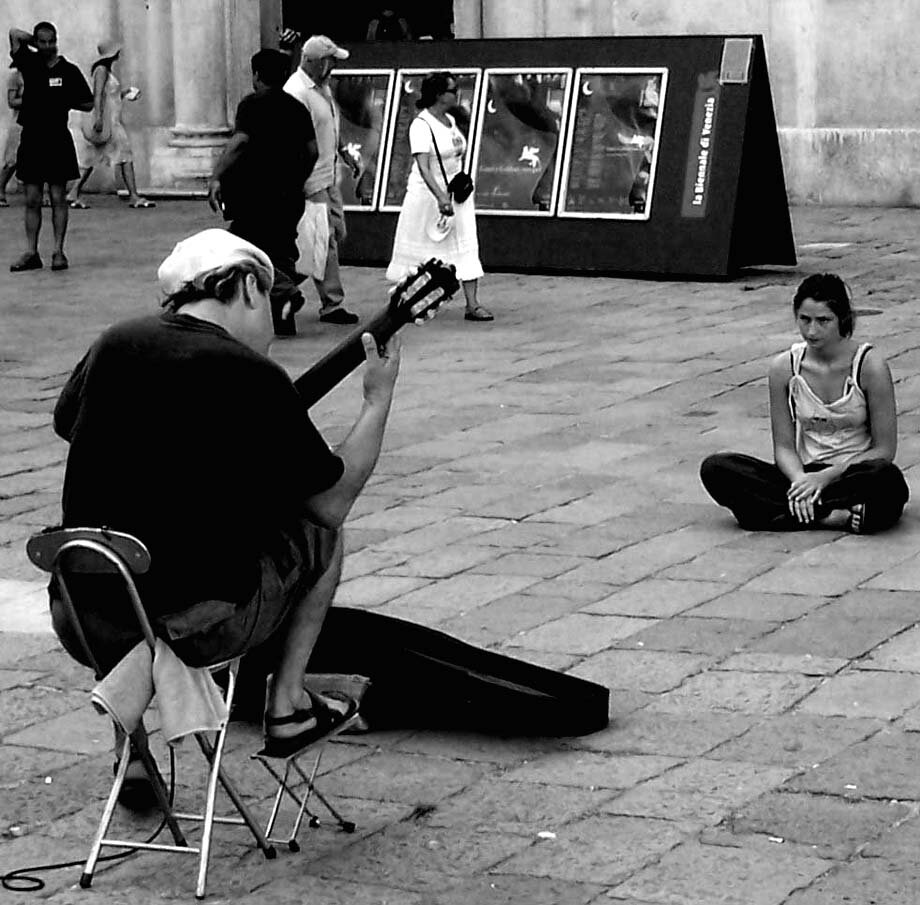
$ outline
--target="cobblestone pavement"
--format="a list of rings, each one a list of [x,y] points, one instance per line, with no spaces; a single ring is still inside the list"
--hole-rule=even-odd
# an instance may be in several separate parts
[[[920,902],[920,604],[920,526],[914,509],[885,536],[858,538],[835,532],[747,535],[706,498],[695,473],[704,454],[724,447],[769,455],[765,371],[769,356],[792,342],[791,290],[806,271],[837,269],[851,281],[862,316],[856,335],[878,342],[893,366],[901,415],[899,465],[920,489],[920,333],[912,283],[920,274],[920,211],[795,209],[800,267],[756,270],[726,284],[491,274],[481,292],[498,317],[493,325],[467,324],[457,302],[426,328],[406,330],[403,372],[380,467],[349,520],[347,568],[337,601],[434,625],[475,643],[604,683],[612,689],[611,726],[594,736],[561,740],[502,739],[429,732],[374,734],[331,743],[322,767],[324,786],[359,825],[353,836],[323,826],[303,833],[303,850],[265,862],[235,827],[218,831],[209,894],[212,902],[390,905],[588,905],[859,905]],[[82,857],[111,775],[110,733],[88,704],[89,675],[59,651],[45,615],[42,577],[24,560],[24,538],[56,519],[66,446],[49,429],[52,402],[73,364],[102,327],[123,316],[156,308],[155,265],[182,235],[213,222],[202,203],[176,202],[138,213],[109,198],[72,217],[71,271],[9,275],[5,263],[20,251],[21,208],[0,212],[0,514],[0,868]],[[75,890],[78,869],[48,874],[45,895],[54,903],[148,903],[192,899],[193,860],[148,853],[100,869],[92,891]],[[298,339],[277,344],[277,358],[296,372],[342,335],[317,323],[312,298]],[[351,377],[313,410],[331,443],[341,438],[359,406],[359,378]],[[248,762],[256,735],[235,726],[229,760],[262,810],[272,789]],[[348,269],[349,305],[369,315],[385,296],[380,270]],[[38,897],[0,891],[0,904]]]

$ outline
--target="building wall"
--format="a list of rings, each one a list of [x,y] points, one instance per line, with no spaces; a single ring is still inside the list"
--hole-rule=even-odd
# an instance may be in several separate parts
[[[862,0],[454,0],[456,37],[762,33],[765,39],[790,198],[797,202],[920,205],[920,56],[906,37],[920,14],[920,0],[887,0],[881,5]],[[73,16],[74,0],[0,0],[0,25],[29,28],[42,18],[59,25],[61,51],[88,73],[98,42],[109,35],[124,40],[124,51],[117,71],[123,83],[143,89],[139,101],[125,105],[125,121],[133,141],[139,185],[166,188],[200,188],[227,132],[238,99],[249,90],[248,58],[260,45],[273,46],[281,20],[280,0],[79,0],[79,16]],[[89,188],[111,189],[114,176],[106,171],[94,174]],[[0,103],[0,143],[4,140],[10,117],[6,105]]]
[[[798,202],[920,205],[920,60],[912,41],[905,40],[920,15],[920,0],[885,0],[884,4],[858,0],[455,0],[456,37],[485,37],[753,33],[764,34],[790,197]]]
[[[125,45],[115,71],[124,86],[135,85],[143,91],[137,102],[124,104],[124,120],[132,143],[138,185],[165,188],[203,188],[203,179],[228,132],[237,102],[252,87],[247,62],[264,38],[270,40],[280,20],[280,0],[109,0],[78,0],[79,15],[74,16],[75,0],[0,0],[0,27],[7,31],[12,25],[29,31],[37,21],[49,20],[58,27],[60,52],[79,66],[88,79],[98,42],[108,37],[119,39]],[[110,190],[115,186],[114,173],[104,168],[92,175],[87,189]],[[202,120],[186,124],[208,135],[176,135],[177,115]],[[12,118],[4,96],[0,109],[0,148],[4,142]],[[71,130],[77,137],[81,114],[71,113]]]

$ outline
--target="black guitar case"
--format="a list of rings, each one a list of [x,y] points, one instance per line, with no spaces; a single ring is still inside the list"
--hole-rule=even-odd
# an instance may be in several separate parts
[[[476,647],[436,630],[382,614],[344,607],[331,607],[309,663],[309,672],[359,674],[372,680],[361,703],[361,713],[372,730],[414,728],[466,730],[506,736],[577,736],[601,730],[608,725],[609,691],[604,686]],[[234,718],[260,720],[263,712],[265,679],[277,657],[277,651],[268,647],[251,652],[243,659]]]

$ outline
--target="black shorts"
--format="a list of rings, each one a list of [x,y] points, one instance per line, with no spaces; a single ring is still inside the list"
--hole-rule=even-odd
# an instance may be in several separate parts
[[[154,632],[165,639],[183,661],[194,668],[226,661],[264,643],[282,627],[293,606],[305,596],[332,564],[342,537],[339,531],[320,527],[310,522],[305,522],[279,534],[275,548],[260,557],[261,580],[259,587],[247,603],[236,605],[221,601],[205,601],[179,613],[153,619]],[[78,598],[75,602],[85,634],[104,675],[144,637],[130,619],[117,625],[104,615],[103,605],[83,605]],[[52,586],[50,597],[53,627],[64,648],[77,661],[90,666],[63,604]]]
[[[47,132],[27,127],[22,129],[16,164],[16,177],[25,184],[40,185],[63,185],[72,180],[79,178],[80,174],[75,147],[71,134],[67,129]]]

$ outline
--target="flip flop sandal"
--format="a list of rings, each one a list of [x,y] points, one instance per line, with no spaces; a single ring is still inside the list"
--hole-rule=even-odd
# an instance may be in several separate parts
[[[494,320],[494,316],[481,306],[478,306],[473,309],[465,312],[464,319],[468,321],[481,322],[488,322]]]
[[[860,534],[865,532],[866,516],[866,503],[855,504],[851,508],[851,513],[848,526],[849,531],[854,534]]]
[[[352,699],[337,692],[329,692],[326,697],[330,699],[340,700],[347,704],[346,712],[342,712],[330,707],[320,698],[311,694],[312,707],[308,709],[299,709],[288,715],[280,717],[265,716],[265,733],[264,745],[256,756],[286,759],[298,754],[311,745],[331,734],[351,720],[357,712],[358,704]],[[290,737],[280,738],[271,736],[267,730],[279,726],[305,723],[315,719],[314,725]]]
[[[147,209],[156,207],[156,203],[147,199],[143,199],[136,202],[128,204],[130,208],[135,209]]]
[[[90,206],[84,202],[80,200],[74,200],[69,202],[70,209],[81,210],[86,210],[90,209]]]

